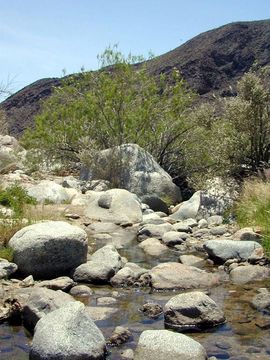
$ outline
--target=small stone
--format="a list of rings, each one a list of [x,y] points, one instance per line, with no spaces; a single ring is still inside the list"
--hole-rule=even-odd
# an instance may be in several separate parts
[[[72,287],[69,293],[70,293],[70,295],[77,297],[89,297],[94,293],[92,289],[89,287],[85,285],[77,285],[73,287]]]
[[[23,287],[27,287],[34,286],[35,283],[32,275],[29,275],[29,276],[22,280],[21,282],[21,286]]]
[[[163,309],[162,308],[159,304],[153,303],[145,303],[140,309],[141,312],[143,312],[143,314],[151,319],[156,319],[163,313]]]
[[[111,305],[117,303],[117,300],[112,297],[100,297],[102,298],[98,298],[97,301],[97,305]]]
[[[121,359],[124,360],[133,360],[134,358],[134,351],[131,349],[128,349],[124,350],[121,354]]]
[[[108,341],[107,344],[111,346],[119,346],[124,343],[125,343],[132,337],[132,333],[128,330],[130,329],[121,326],[117,326],[114,330],[113,334],[112,335]]]

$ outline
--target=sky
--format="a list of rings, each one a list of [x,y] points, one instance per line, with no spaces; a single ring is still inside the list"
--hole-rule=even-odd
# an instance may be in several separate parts
[[[63,75],[63,69],[67,74],[79,71],[83,67],[88,70],[93,70],[97,68],[98,64],[96,56],[104,51],[109,45],[118,44],[119,49],[126,54],[130,52],[135,55],[146,55],[151,51],[156,55],[160,55],[175,48],[200,33],[223,25],[231,22],[240,21],[260,20],[270,18],[270,0],[118,0],[0,0],[0,84],[10,83],[10,90],[14,92],[39,79],[49,77],[59,77]]]

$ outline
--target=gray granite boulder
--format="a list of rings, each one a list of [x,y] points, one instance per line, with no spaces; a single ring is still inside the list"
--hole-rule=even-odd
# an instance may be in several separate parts
[[[77,226],[73,226],[66,222],[60,221],[48,221],[27,226],[18,231],[9,242],[9,246],[14,250],[14,262],[18,265],[18,269],[24,276],[31,275],[35,278],[49,279],[65,275],[78,266],[86,261],[88,244],[86,232]]]
[[[36,326],[29,356],[29,360],[54,360],[58,359],[65,360],[100,360],[105,359],[106,347],[104,336],[95,324],[86,310],[84,305],[79,302],[74,302],[52,312],[41,319]]]
[[[209,257],[217,263],[223,263],[230,259],[246,260],[251,256],[258,250],[262,251],[262,247],[259,243],[252,241],[245,241],[227,240],[210,240],[205,242],[203,246]]]
[[[173,297],[165,304],[164,311],[164,315],[165,327],[174,329],[180,331],[193,329],[198,330],[215,326],[225,322],[225,317],[223,312],[211,298],[202,292],[196,291],[177,295]]]
[[[59,277],[51,280],[47,280],[39,282],[36,286],[38,287],[42,287],[47,288],[53,290],[60,290],[68,292],[75,284],[73,280],[69,277],[65,276],[61,277]]]
[[[143,249],[145,253],[151,256],[158,257],[159,257],[167,253],[168,252],[168,248],[157,239],[155,238],[148,238],[140,243],[139,246],[139,247]]]
[[[262,289],[258,289],[258,294],[255,295],[252,299],[251,303],[254,308],[258,310],[264,311],[268,311],[266,312],[270,313],[270,292],[265,288],[260,288]]]
[[[97,221],[101,221],[112,222],[118,224],[124,224],[131,223],[129,224],[140,223],[142,220],[142,212],[139,201],[136,195],[124,189],[111,189],[104,192],[96,192],[92,191],[87,192],[88,199],[86,204],[85,215],[90,219]]]
[[[248,264],[244,266],[238,266],[231,271],[230,274],[230,280],[235,284],[244,284],[257,281],[262,281],[270,278],[270,268],[265,266],[255,265],[248,265]]]
[[[154,238],[161,239],[162,237],[166,232],[173,231],[173,229],[172,225],[168,223],[163,223],[165,224],[157,224],[159,225],[153,224],[148,224],[143,226],[139,228],[138,233],[138,240],[141,241],[142,241],[148,238]]]
[[[195,360],[206,360],[207,358],[206,352],[202,345],[196,341],[189,337],[179,333],[175,333],[171,331],[165,330],[147,330],[142,332],[140,336],[138,344],[136,349],[135,354],[134,360]]]
[[[149,274],[151,278],[150,282],[153,289],[157,290],[190,289],[200,289],[207,288],[218,285],[220,280],[218,275],[204,271],[195,267],[172,262],[162,263],[156,266],[149,271]]]
[[[139,279],[141,275],[146,274],[149,270],[145,269],[134,263],[129,263],[129,262],[125,264],[125,266],[119,271],[118,271],[116,275],[111,278],[110,282],[112,286],[119,287],[133,286],[135,282]]]
[[[82,282],[101,284],[106,283],[123,267],[123,263],[121,257],[113,245],[106,245],[95,252],[91,256],[88,262],[83,264],[76,268],[73,274],[73,278],[75,281]]]
[[[215,194],[207,190],[202,191],[198,191],[194,193],[192,197],[188,200],[181,203],[177,211],[173,213],[170,217],[175,220],[180,221],[189,218],[193,218],[198,220],[204,218],[206,219],[211,216],[216,215],[222,215],[227,208],[232,205],[232,199],[229,197],[225,197],[219,194]]]
[[[117,174],[118,186],[134,193],[139,196],[148,195],[155,195],[161,198],[165,197],[173,203],[181,201],[181,194],[180,190],[173,182],[171,176],[162,169],[150,154],[137,145],[135,144],[123,144],[123,145],[99,152],[94,160],[94,165],[88,172],[85,168],[81,173],[81,180],[98,179],[103,179],[108,180],[113,183]]]
[[[47,180],[42,180],[42,181],[35,185],[30,186],[26,189],[29,196],[33,197],[34,198],[39,202],[43,202],[60,203],[64,203],[70,201],[70,197],[68,193],[63,186],[62,186],[58,184],[53,181]]]
[[[70,295],[65,293],[60,290],[56,291],[44,288],[34,288],[31,293],[27,301],[22,310],[23,322],[26,328],[27,328],[32,332],[37,322],[45,315],[65,305],[69,302],[76,301]]]

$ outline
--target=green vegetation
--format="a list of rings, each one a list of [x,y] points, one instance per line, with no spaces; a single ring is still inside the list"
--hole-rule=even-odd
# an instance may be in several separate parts
[[[12,262],[13,258],[13,249],[7,246],[3,246],[5,247],[0,247],[0,258],[5,259],[11,262]]]
[[[25,204],[36,204],[36,200],[28,195],[26,191],[22,187],[17,184],[13,184],[5,189],[0,189],[0,205],[10,208],[14,211],[14,218],[20,218],[23,214],[23,208]]]
[[[150,75],[146,66],[141,64],[133,66],[141,58],[131,56],[125,57],[114,48],[109,48],[99,57],[102,69],[98,72],[82,72],[71,78],[65,79],[61,88],[56,88],[52,97],[44,103],[43,111],[35,120],[35,128],[25,132],[23,143],[25,147],[40,149],[36,154],[42,156],[42,151],[46,152],[46,157],[49,161],[73,163],[82,162],[90,164],[97,151],[127,143],[136,143],[151,153],[162,167],[171,173],[178,174],[180,169],[184,169],[190,149],[195,147],[194,143],[199,135],[191,137],[199,125],[196,118],[191,116],[195,95],[188,87],[177,70],[168,76],[163,74],[157,77]]]
[[[255,179],[253,180],[249,180],[245,182],[243,188],[242,193],[236,206],[236,212],[237,220],[238,224],[242,227],[257,227],[261,230],[263,237],[263,245],[265,250],[268,255],[270,255],[270,189],[270,182],[265,182],[261,180]]]
[[[95,162],[97,151],[128,143],[136,143],[151,153],[157,161],[174,179],[186,177],[195,188],[200,188],[207,178],[215,176],[241,176],[245,173],[254,173],[263,164],[268,164],[270,159],[270,109],[269,104],[270,92],[264,81],[268,68],[258,72],[248,72],[237,84],[238,93],[236,97],[199,105],[195,103],[196,95],[190,90],[176,68],[170,75],[155,76],[150,74],[147,63],[138,63],[143,58],[130,55],[126,57],[118,51],[117,47],[109,48],[99,57],[101,69],[94,72],[84,71],[71,77],[64,78],[62,86],[55,89],[53,94],[43,105],[43,111],[35,118],[35,127],[26,131],[23,138],[23,145],[32,150],[31,164],[38,163],[46,158],[49,163],[66,163],[68,168],[81,162],[91,167]]]

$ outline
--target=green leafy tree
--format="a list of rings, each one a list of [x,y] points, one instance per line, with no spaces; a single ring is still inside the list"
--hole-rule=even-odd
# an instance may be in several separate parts
[[[106,49],[99,58],[101,70],[93,72],[85,71],[65,78],[61,87],[55,89],[53,94],[43,105],[43,111],[36,117],[34,129],[26,131],[23,140],[24,145],[30,148],[42,149],[49,160],[64,161],[72,163],[91,158],[96,150],[104,149],[120,145],[124,143],[136,143],[150,152],[162,166],[169,170],[180,166],[180,159],[184,159],[182,149],[195,126],[189,115],[191,106],[195,97],[176,69],[171,75],[151,76],[147,69],[147,64],[141,64],[143,58],[130,55],[126,57],[115,47]]]

